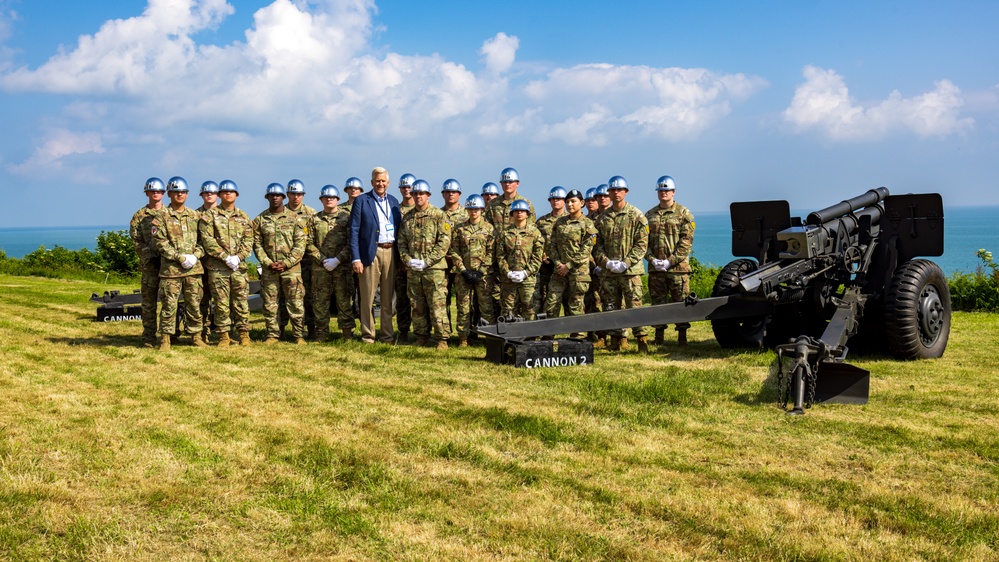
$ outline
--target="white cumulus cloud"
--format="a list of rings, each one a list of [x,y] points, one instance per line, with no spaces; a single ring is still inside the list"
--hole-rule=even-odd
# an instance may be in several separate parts
[[[162,144],[163,163],[203,158],[213,146],[238,154],[326,156],[344,146],[416,139],[441,146],[476,146],[480,140],[503,141],[518,135],[517,145],[530,142],[601,146],[613,139],[678,141],[694,137],[729,115],[733,106],[767,85],[763,78],[695,69],[589,64],[537,73],[530,65],[513,72],[521,39],[501,31],[484,40],[479,51],[481,68],[470,69],[439,54],[426,56],[384,51],[371,43],[376,7],[373,0],[275,0],[257,10],[240,40],[221,45],[198,42],[204,31],[224,26],[236,3],[223,0],[150,0],[140,16],[110,20],[36,67],[0,68],[0,89],[12,92],[38,92],[70,96],[59,119],[60,127],[87,131],[102,127],[101,146],[116,154]],[[33,156],[13,169],[24,171],[38,167],[54,149],[47,139]],[[61,157],[46,160],[58,171]],[[0,16],[0,37],[8,29]]]
[[[528,96],[545,107],[545,118],[555,122],[540,134],[540,138],[560,137],[569,143],[572,134],[572,143],[603,144],[609,135],[637,135],[674,141],[695,136],[731,112],[732,103],[741,101],[767,85],[762,78],[740,74],[720,75],[704,69],[662,68],[643,66],[618,66],[607,64],[586,64],[552,71],[544,79],[532,81],[525,90]]]
[[[77,173],[81,168],[71,163],[67,164],[67,160],[71,160],[75,156],[91,154],[102,154],[106,152],[99,134],[92,132],[80,133],[62,129],[57,129],[50,132],[29,158],[24,163],[7,165],[7,170],[13,174],[22,176],[35,175],[50,177],[58,174],[65,168],[71,168]]]
[[[516,52],[519,47],[519,38],[501,32],[496,35],[485,42],[479,52],[482,56],[488,70],[495,74],[500,74],[508,71],[512,66],[515,60]]]
[[[790,106],[782,113],[782,117],[797,132],[816,131],[833,140],[869,140],[880,139],[894,132],[910,132],[922,137],[945,136],[965,131],[973,126],[973,120],[959,116],[964,102],[960,89],[948,80],[936,81],[934,90],[908,99],[897,91],[891,92],[887,99],[866,106],[856,103],[850,95],[844,79],[835,71],[807,65],[803,73],[806,81],[797,87]]]

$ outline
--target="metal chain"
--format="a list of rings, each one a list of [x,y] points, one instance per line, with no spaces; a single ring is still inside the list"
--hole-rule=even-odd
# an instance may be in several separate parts
[[[817,368],[815,371],[809,370],[807,373],[807,382],[808,386],[807,388],[805,408],[810,409],[814,403],[816,390],[817,378]]]

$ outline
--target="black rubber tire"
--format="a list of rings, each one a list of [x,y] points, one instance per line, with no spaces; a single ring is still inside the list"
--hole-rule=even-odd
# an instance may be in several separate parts
[[[767,322],[767,316],[737,319],[712,320],[711,324],[715,338],[723,349],[744,347],[762,348]],[[755,260],[745,259],[737,259],[724,266],[715,281],[712,292],[712,297],[725,296],[739,294],[739,285],[740,277],[759,268]]]
[[[948,343],[951,318],[951,303],[947,279],[938,265],[928,260],[916,259],[906,262],[897,268],[886,293],[884,314],[886,338],[890,352],[900,359],[928,359],[942,357]]]

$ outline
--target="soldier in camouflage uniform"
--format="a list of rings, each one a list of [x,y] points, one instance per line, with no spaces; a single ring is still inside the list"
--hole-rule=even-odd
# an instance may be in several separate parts
[[[533,306],[535,313],[543,312],[548,290],[548,286],[554,271],[554,263],[548,258],[547,247],[554,224],[560,218],[565,215],[565,203],[566,189],[560,186],[555,186],[550,191],[548,200],[551,207],[551,212],[537,219],[536,225],[543,236],[546,249],[538,275],[535,290]]]
[[[466,347],[471,329],[472,298],[478,303],[481,317],[486,323],[491,324],[495,322],[492,299],[493,285],[493,251],[495,243],[494,227],[481,217],[485,204],[481,195],[469,195],[465,203],[468,219],[453,231],[449,256],[456,272],[455,289],[457,308],[457,329],[459,336],[459,347]]]
[[[339,208],[350,214],[355,199],[364,192],[364,183],[357,177],[349,177],[345,182],[343,190],[348,195],[348,200],[344,203],[338,205]],[[356,272],[352,274],[354,290],[354,294],[352,298],[352,314],[355,320],[361,320],[359,304],[361,302],[360,295],[359,275]]]
[[[584,297],[590,284],[590,264],[596,239],[596,230],[593,222],[582,214],[583,194],[577,190],[571,190],[564,199],[568,213],[557,220],[554,225],[547,246],[547,253],[554,265],[554,272],[549,284],[548,295],[544,304],[544,310],[549,318],[558,317],[560,306],[564,301],[568,303],[564,307],[566,316],[580,315],[584,313]],[[586,334],[574,333],[570,337],[581,338]]]
[[[400,259],[396,266],[395,295],[395,303],[396,321],[399,334],[397,342],[403,345],[408,344],[409,334],[412,324],[412,310],[408,292],[408,271]],[[414,210],[415,204],[410,191],[417,178],[412,173],[406,173],[401,176],[399,181],[400,201],[399,207],[403,223],[407,220],[408,215]]]
[[[510,209],[513,203],[518,200],[525,200],[529,207],[528,222],[533,223],[536,216],[534,208],[530,201],[517,193],[520,185],[519,174],[516,169],[510,167],[502,170],[500,181],[502,194],[487,202],[483,217],[495,227],[497,237],[510,223]],[[495,278],[493,299],[494,303],[494,311],[498,312],[502,309],[500,292],[504,279],[500,279],[498,264],[494,263]],[[490,184],[483,185],[484,191]]]
[[[584,297],[584,308],[586,314],[602,311],[602,301],[600,295],[601,280],[600,276],[601,270],[591,256],[590,265],[590,273],[591,281]],[[596,195],[597,188],[593,187],[586,190],[584,205],[587,216],[596,226],[596,222],[602,213]],[[587,333],[587,339],[594,343],[594,348],[601,348],[605,347],[606,331],[596,331]]]
[[[230,328],[234,326],[239,335],[240,345],[250,346],[249,292],[246,259],[250,256],[253,248],[253,236],[252,221],[245,212],[237,208],[238,187],[232,180],[225,180],[217,187],[222,204],[203,212],[199,227],[201,243],[205,253],[204,264],[208,272],[209,286],[214,304],[215,329],[218,335],[218,347],[230,346]]]
[[[527,320],[535,319],[535,314],[532,305],[536,275],[541,263],[544,251],[543,237],[535,225],[528,220],[529,206],[524,199],[511,204],[511,223],[497,235],[495,254],[501,288],[501,306],[503,315],[507,317],[518,315]]]
[[[622,176],[615,176],[608,182],[612,205],[600,217],[596,223],[598,234],[594,255],[596,263],[602,268],[602,297],[605,301],[603,310],[614,310],[615,304],[623,300],[625,308],[634,308],[642,306],[644,265],[643,260],[647,252],[648,242],[648,221],[642,212],[624,201],[629,186]],[[612,341],[610,350],[627,350],[627,338],[624,330],[615,330],[611,332]],[[648,353],[646,327],[636,327],[631,329],[638,342],[639,352]]]
[[[450,327],[445,308],[445,286],[446,254],[451,244],[451,227],[443,212],[429,203],[430,193],[429,183],[417,179],[411,190],[416,205],[407,220],[403,222],[397,239],[400,258],[409,272],[408,287],[412,310],[413,329],[417,337],[417,345],[427,344],[432,325],[438,351],[448,349],[447,339],[450,335]]]
[[[529,208],[528,222],[533,223],[536,217],[535,210],[531,202],[517,193],[520,183],[518,172],[512,168],[505,168],[501,173],[502,195],[487,203],[484,218],[501,232],[509,223],[511,206],[516,200],[523,200],[528,204]]]
[[[444,203],[442,210],[451,227],[452,233],[461,224],[467,220],[467,213],[461,203],[461,185],[456,179],[448,179],[443,184],[441,193]],[[453,297],[456,273],[451,257],[447,256],[446,284],[447,288],[446,297],[446,307],[449,323],[451,323],[451,305]]]
[[[306,239],[305,228],[295,213],[287,210],[284,204],[284,187],[278,183],[272,183],[267,188],[266,197],[269,203],[269,208],[260,213],[253,221],[254,241],[254,252],[262,268],[260,288],[266,331],[265,345],[279,342],[282,331],[279,322],[279,293],[284,295],[296,344],[305,345],[304,310],[304,288],[301,276],[301,261],[306,249]]]
[[[657,182],[657,195],[660,203],[645,214],[649,224],[649,244],[646,258],[649,264],[649,289],[652,305],[683,301],[690,292],[689,277],[691,270],[689,258],[691,252],[695,227],[694,217],[688,209],[674,201],[675,181],[669,176],[661,176]],[[686,331],[690,328],[690,323],[678,323],[676,327],[679,346],[687,345]],[[665,325],[656,326],[655,344],[662,345]]]
[[[176,333],[176,318],[181,294],[185,302],[185,332],[192,336],[192,344],[201,348],[207,344],[202,337],[202,319],[199,306],[203,293],[202,277],[204,270],[200,260],[204,253],[199,241],[199,227],[200,213],[185,206],[189,189],[186,181],[180,177],[173,177],[168,181],[167,188],[171,201],[152,221],[152,231],[154,242],[161,259],[159,297],[162,303],[160,318],[160,349],[167,352],[171,347],[170,337]]]
[[[202,264],[206,271],[202,278],[204,288],[202,300],[200,304],[200,309],[203,320],[203,327],[202,338],[208,343],[212,329],[217,327],[214,321],[212,307],[211,308],[212,294],[209,289],[211,284],[207,266],[207,256],[202,259]],[[219,197],[219,185],[213,181],[205,181],[202,185],[199,193],[204,203],[196,209],[199,213],[203,214],[217,206]]]
[[[296,214],[303,227],[307,228],[312,217],[317,213],[316,209],[304,204],[304,197],[306,193],[304,183],[296,179],[288,181],[286,192],[288,198],[286,209]],[[303,258],[301,265],[301,275],[305,291],[304,302],[305,311],[304,320],[310,339],[314,337],[315,330],[314,301],[314,295],[312,287],[312,272],[315,266],[310,255],[306,254]],[[288,321],[287,308],[283,303],[279,308],[279,317],[282,332]],[[282,296],[281,303],[285,302]]]
[[[343,340],[353,339],[354,321],[351,304],[354,292],[353,277],[350,267],[349,228],[350,213],[338,208],[339,192],[335,186],[327,185],[322,188],[320,198],[324,210],[315,214],[310,220],[307,249],[307,255],[311,255],[313,266],[312,271],[316,325],[314,340],[323,342],[328,338],[331,309],[330,301],[332,296],[336,304],[338,324]]]
[[[595,193],[595,198],[598,203],[599,212],[603,213],[612,206],[612,199],[609,193],[608,184],[601,184],[597,186]]]
[[[143,346],[152,348],[156,342],[157,320],[157,299],[159,283],[160,257],[154,243],[151,230],[153,218],[163,209],[162,198],[166,191],[165,184],[158,178],[148,178],[143,188],[148,202],[134,214],[130,222],[130,235],[139,260],[143,333]]]
[[[485,202],[486,206],[500,195],[500,189],[498,185],[492,182],[487,182],[482,186],[481,195]]]

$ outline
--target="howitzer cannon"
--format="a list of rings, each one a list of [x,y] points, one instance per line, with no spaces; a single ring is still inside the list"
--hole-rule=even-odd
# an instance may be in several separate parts
[[[939,358],[947,346],[950,324],[950,297],[946,278],[936,263],[916,257],[943,255],[943,206],[940,194],[914,194],[891,196],[883,186],[800,218],[791,217],[786,200],[731,203],[732,255],[741,257],[721,268],[710,298],[689,297],[683,302],[578,316],[527,321],[509,321],[476,328],[478,332],[502,342],[507,354],[527,339],[557,334],[709,320],[717,342],[724,348],[770,346],[778,352],[778,400],[784,408],[793,397],[792,413],[800,414],[815,402],[867,403],[869,372],[845,362],[851,338],[870,350],[887,351],[901,359]]]

